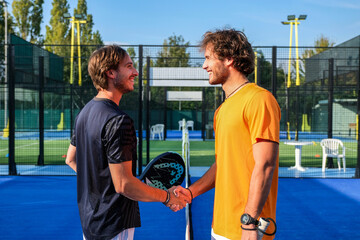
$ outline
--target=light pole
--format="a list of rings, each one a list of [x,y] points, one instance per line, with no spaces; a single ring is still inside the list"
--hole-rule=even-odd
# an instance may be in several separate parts
[[[305,20],[307,16],[308,15],[301,15],[297,18],[293,15],[288,15],[287,20],[289,21],[285,22],[280,22],[285,25],[290,25],[290,32],[289,53],[288,69],[287,84],[286,94],[287,96],[287,112],[286,116],[287,128],[287,137],[290,141],[291,138],[290,135],[289,102],[289,89],[291,86],[291,61],[292,53],[291,55],[292,47],[292,35],[293,25],[295,25],[295,35],[296,57],[296,94],[297,98],[296,103],[297,103],[296,110],[296,129],[295,140],[298,140],[298,119],[299,97],[299,88],[300,84],[299,69],[299,62],[298,41],[298,24],[299,26],[301,20]]]
[[[292,35],[293,25],[295,25],[295,36],[296,56],[296,86],[299,86],[300,84],[299,69],[299,61],[298,42],[298,24],[299,26],[301,20],[305,20],[307,16],[308,15],[301,15],[297,18],[296,19],[295,15],[288,15],[287,19],[289,20],[286,22],[280,22],[285,25],[290,25],[290,33],[289,52],[289,57],[288,72],[288,76],[287,87],[289,88],[291,85],[291,61],[292,39]]]
[[[75,22],[77,25],[77,32],[78,52],[78,60],[79,78],[78,83],[80,87],[82,84],[81,62],[81,57],[80,38],[80,23],[84,24],[85,22],[86,24],[86,17],[82,14],[75,14],[72,18],[69,13],[65,13],[64,16],[65,18],[69,18],[71,22],[71,57],[70,62],[71,60],[70,67],[70,84],[73,84],[73,69],[74,53],[75,31]]]

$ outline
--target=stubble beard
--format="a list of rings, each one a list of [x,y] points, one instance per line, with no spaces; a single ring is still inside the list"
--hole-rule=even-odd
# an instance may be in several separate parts
[[[125,94],[133,91],[135,89],[130,89],[125,86],[124,83],[126,80],[125,81],[124,77],[122,81],[120,76],[117,76],[114,80],[113,85],[114,83],[114,87],[122,93]]]
[[[227,69],[223,68],[219,70],[217,74],[214,74],[214,71],[213,74],[212,79],[209,80],[209,82],[211,85],[224,84],[228,78],[229,76],[229,71]]]

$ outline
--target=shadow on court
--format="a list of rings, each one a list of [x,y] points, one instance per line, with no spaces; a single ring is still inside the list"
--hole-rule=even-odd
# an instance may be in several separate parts
[[[276,239],[296,240],[301,239],[360,239],[360,223],[358,219],[360,212],[360,179],[296,179],[280,178],[279,183],[279,191],[277,213],[278,231],[276,235]],[[72,176],[60,177],[0,176],[0,239],[82,239],[82,234],[76,201],[76,177]],[[160,203],[140,203],[142,227],[135,230],[135,240],[157,239],[174,240],[185,239],[185,210],[173,213]],[[211,227],[214,191],[212,190],[194,200],[192,208],[194,235],[195,240],[204,239],[209,240]]]

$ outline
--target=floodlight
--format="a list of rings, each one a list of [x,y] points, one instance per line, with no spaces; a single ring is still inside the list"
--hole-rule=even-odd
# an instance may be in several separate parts
[[[85,18],[84,14],[76,14],[74,15],[76,19],[84,19]]]
[[[307,16],[308,15],[300,15],[298,19],[301,20],[305,20]]]
[[[286,22],[282,21],[281,23],[285,25],[291,24],[289,23],[291,22]]]
[[[290,21],[293,20],[295,20],[295,15],[288,15],[287,19]]]
[[[71,18],[71,17],[70,13],[65,13],[64,12],[63,17],[67,18]]]

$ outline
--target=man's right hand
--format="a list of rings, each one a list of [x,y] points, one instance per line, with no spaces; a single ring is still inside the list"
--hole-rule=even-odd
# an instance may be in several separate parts
[[[169,189],[168,190],[170,194],[170,199],[166,206],[170,208],[172,211],[176,212],[179,210],[183,209],[186,205],[186,204],[191,203],[191,198],[190,194],[184,194],[179,191],[175,191],[178,187],[183,188],[180,186],[175,186]],[[186,189],[184,192],[188,192]]]

